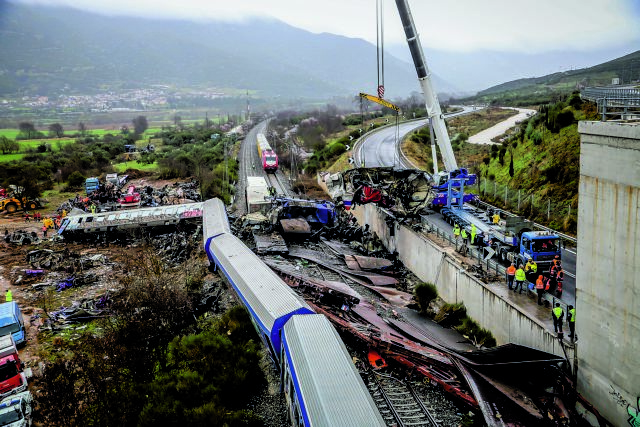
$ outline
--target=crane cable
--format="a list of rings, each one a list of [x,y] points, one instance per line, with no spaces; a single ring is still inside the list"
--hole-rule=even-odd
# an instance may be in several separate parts
[[[377,93],[379,98],[384,98],[384,23],[383,0],[376,0],[376,39],[377,73]]]

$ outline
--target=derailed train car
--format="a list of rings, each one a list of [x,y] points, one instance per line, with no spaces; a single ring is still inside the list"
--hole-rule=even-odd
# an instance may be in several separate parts
[[[281,371],[283,386],[293,426],[385,426],[384,421],[358,372],[354,366],[344,345],[324,316],[314,314],[310,307],[300,298],[282,280],[236,237],[231,234],[223,204],[218,198],[204,202],[204,246],[212,266],[219,268],[250,314],[254,326]]]

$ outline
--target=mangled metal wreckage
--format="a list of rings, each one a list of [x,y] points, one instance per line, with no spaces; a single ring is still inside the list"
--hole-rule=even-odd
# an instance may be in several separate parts
[[[434,182],[430,174],[423,171],[410,169],[398,170],[391,168],[357,168],[336,174],[326,174],[322,177],[333,200],[342,202],[345,208],[349,209],[353,206],[372,203],[392,211],[402,216],[411,216],[416,215],[424,209],[428,208],[437,194],[433,188]]]

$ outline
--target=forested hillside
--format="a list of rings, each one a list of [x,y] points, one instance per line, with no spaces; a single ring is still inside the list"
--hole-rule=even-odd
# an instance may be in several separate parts
[[[479,92],[476,96],[466,99],[470,101],[500,105],[527,106],[555,102],[560,98],[568,95],[578,87],[610,85],[613,78],[618,78],[623,85],[640,79],[640,50],[624,56],[592,67],[556,73],[540,77],[519,79],[497,85]]]
[[[504,207],[505,193],[507,197],[507,208],[512,211],[516,211],[534,220],[548,224],[553,228],[575,234],[577,225],[580,142],[580,136],[577,130],[577,121],[598,119],[594,104],[582,102],[578,93],[572,93],[569,97],[554,104],[540,106],[538,114],[520,124],[517,131],[503,141],[502,145],[492,145],[490,155],[485,157],[479,168],[480,180],[477,189],[483,200]],[[547,214],[550,206],[550,219],[547,221]]]

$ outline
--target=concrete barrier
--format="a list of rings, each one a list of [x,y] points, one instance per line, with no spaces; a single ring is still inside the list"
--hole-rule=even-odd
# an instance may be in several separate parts
[[[387,224],[388,212],[373,205],[363,205],[350,210],[360,224],[369,224],[371,232],[375,232],[389,251],[397,251],[399,259],[422,281],[434,283],[442,299],[450,303],[464,303],[469,316],[478,322],[480,326],[491,331],[499,345],[511,342],[532,347],[564,357],[565,353],[557,338],[542,321],[529,315],[522,307],[504,298],[505,284],[485,284],[467,272],[464,266],[452,255],[453,248],[441,247],[423,235],[405,226],[399,226],[391,221]],[[568,358],[572,361],[574,348],[565,346]]]

